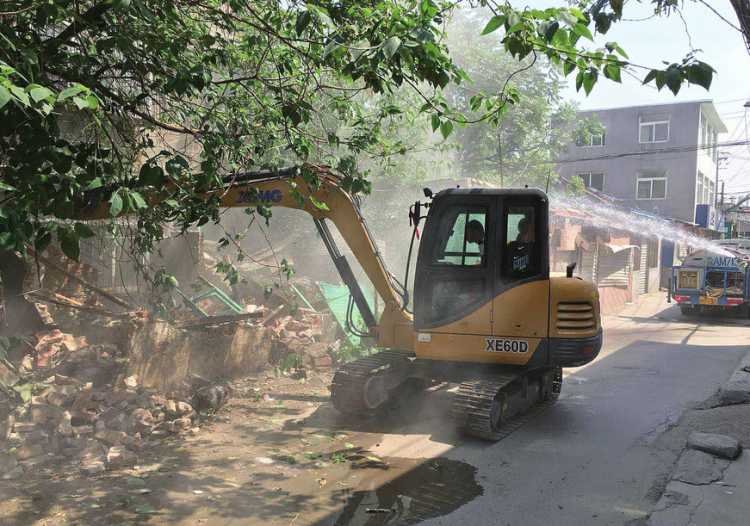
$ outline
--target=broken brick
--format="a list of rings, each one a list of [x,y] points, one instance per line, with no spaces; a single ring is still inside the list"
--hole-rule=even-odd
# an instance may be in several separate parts
[[[137,464],[139,460],[137,455],[131,451],[130,451],[124,446],[114,446],[108,451],[106,459],[106,466],[110,469],[117,469],[126,466]]]
[[[72,414],[85,413],[91,403],[93,394],[92,384],[90,382],[86,387],[79,392],[76,398],[71,411]]]
[[[111,446],[119,445],[124,438],[128,436],[126,433],[109,429],[102,429],[95,434],[94,437],[96,439]]]
[[[16,452],[16,458],[19,460],[24,460],[44,455],[45,453],[43,446],[39,444],[34,444],[36,445],[23,446],[19,448]]]

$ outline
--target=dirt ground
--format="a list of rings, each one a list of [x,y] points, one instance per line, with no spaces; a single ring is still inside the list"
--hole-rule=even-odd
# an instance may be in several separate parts
[[[400,426],[398,413],[373,429],[368,422],[338,414],[328,402],[331,372],[311,372],[309,379],[277,378],[270,372],[241,382],[231,402],[216,415],[202,423],[199,432],[160,441],[139,452],[140,461],[137,466],[86,477],[69,460],[47,456],[37,469],[14,481],[0,481],[0,524],[11,526],[42,525],[204,525],[265,524],[286,526],[292,524],[351,525],[409,524],[448,513],[483,493],[475,478],[475,467],[441,458],[428,461],[376,455],[382,430]]]

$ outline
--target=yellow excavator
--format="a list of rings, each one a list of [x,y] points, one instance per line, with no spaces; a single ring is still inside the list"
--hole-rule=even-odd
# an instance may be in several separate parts
[[[405,286],[390,274],[362,215],[358,198],[343,190],[339,176],[326,169],[317,169],[320,185],[309,186],[298,169],[246,173],[224,178],[224,186],[202,193],[202,197],[219,196],[223,207],[247,207],[257,203],[305,210],[312,218],[366,325],[369,334],[383,351],[341,366],[331,384],[331,401],[338,411],[368,416],[380,414],[399,404],[415,385],[426,385],[431,379],[440,378],[460,384],[452,406],[452,421],[459,432],[491,441],[499,440],[556,401],[561,388],[563,367],[579,367],[594,360],[602,347],[602,336],[598,290],[593,282],[573,275],[574,264],[568,267],[566,276],[549,277],[549,201],[545,192],[535,189],[447,189],[435,194],[425,188],[426,202],[417,201],[409,210],[414,235],[424,220],[415,271],[413,314],[408,310],[409,296]],[[345,256],[338,251],[327,222],[333,222],[385,304],[380,319],[376,320]],[[110,218],[107,192],[98,191],[78,204],[77,220]],[[293,195],[292,188],[305,197],[303,204]]]

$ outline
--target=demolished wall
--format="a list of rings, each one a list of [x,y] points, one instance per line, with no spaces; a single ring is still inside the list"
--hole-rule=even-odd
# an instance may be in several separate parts
[[[149,320],[135,331],[129,346],[128,361],[128,372],[139,376],[144,386],[164,391],[179,390],[192,375],[208,378],[235,377],[258,370],[268,362],[272,344],[269,330],[264,326],[242,323],[203,328],[199,331],[180,329],[168,322],[157,320]]]

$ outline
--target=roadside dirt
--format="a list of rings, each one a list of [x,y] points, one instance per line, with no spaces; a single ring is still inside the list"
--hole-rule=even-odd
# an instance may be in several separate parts
[[[240,382],[230,403],[188,437],[165,439],[139,453],[139,465],[88,477],[54,457],[16,481],[0,481],[0,525],[180,525],[288,524],[353,525],[412,524],[449,513],[483,493],[475,479],[476,469],[470,465],[444,459],[425,460],[376,456],[384,427],[397,428],[403,424],[397,415],[372,429],[367,422],[340,415],[327,403],[331,372],[314,372],[304,381],[285,376],[277,378],[271,372]],[[409,406],[421,403],[415,398]]]

